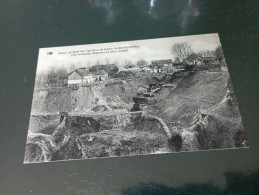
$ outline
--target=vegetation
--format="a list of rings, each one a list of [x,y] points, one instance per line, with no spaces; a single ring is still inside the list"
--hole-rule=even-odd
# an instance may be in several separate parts
[[[124,67],[128,69],[128,68],[132,68],[136,66],[132,63],[133,62],[129,60],[125,60],[124,63]]]
[[[93,73],[95,73],[101,70],[103,70],[107,72],[109,76],[113,77],[118,73],[119,69],[115,64],[110,64],[106,65],[96,65],[89,68],[89,71]]]
[[[172,46],[171,51],[174,56],[176,56],[174,62],[174,63],[189,62],[193,63],[197,58],[198,56],[205,57],[214,57],[216,61],[221,62],[224,58],[222,47],[219,44],[215,50],[202,50],[196,53],[192,50],[191,45],[185,42],[181,43],[177,43]]]
[[[220,62],[224,59],[224,56],[222,47],[220,45],[215,49],[214,54],[216,59]]]
[[[172,46],[171,51],[174,54],[172,55],[176,55],[176,57],[180,58],[181,61],[185,61],[183,60],[187,59],[188,56],[193,53],[192,48],[191,50],[191,45],[185,42],[181,43],[177,43]]]
[[[125,77],[134,76],[135,74],[133,72],[129,71],[121,71],[114,76],[116,77]]]
[[[64,82],[64,78],[67,77],[68,73],[66,69],[62,67],[58,68],[57,68],[54,66],[52,66],[49,70],[47,74],[47,84],[50,86],[62,86]]]
[[[137,61],[136,65],[137,63],[137,66],[145,66],[149,63],[144,59],[139,59],[141,60]]]

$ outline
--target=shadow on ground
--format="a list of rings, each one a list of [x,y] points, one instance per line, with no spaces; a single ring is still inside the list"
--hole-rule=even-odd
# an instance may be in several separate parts
[[[141,183],[135,186],[132,186],[122,191],[122,195],[153,195],[151,194],[160,195],[172,195],[176,194],[178,195],[193,194],[197,195],[202,194],[210,194],[214,195],[223,194],[223,195],[228,194],[232,195],[255,194],[259,194],[259,170],[250,174],[241,173],[237,172],[228,172],[224,174],[226,179],[226,189],[221,189],[213,185],[208,183],[202,184],[196,184],[192,183],[186,184],[182,186],[176,187],[170,187],[165,185],[154,183]]]

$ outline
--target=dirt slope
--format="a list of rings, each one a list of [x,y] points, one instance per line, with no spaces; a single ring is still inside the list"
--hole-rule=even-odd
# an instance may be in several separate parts
[[[166,88],[159,91],[161,99],[158,99],[156,104],[146,107],[145,111],[149,113],[154,113],[161,118],[167,123],[173,134],[181,136],[182,147],[179,149],[184,150],[192,150],[215,149],[224,148],[243,147],[247,146],[246,137],[245,135],[233,90],[229,80],[229,76],[227,72],[205,72],[199,71],[190,74],[184,77],[174,90]]]
[[[174,90],[169,93],[167,88],[163,89],[160,93],[168,94],[165,96],[163,95],[161,99],[158,99],[158,103],[152,106],[150,112],[153,112],[165,119],[165,120],[177,123],[182,127],[189,125],[192,121],[199,108],[208,108],[220,102],[224,97],[227,90],[227,86],[228,74],[220,72],[211,73],[203,72],[195,72],[184,78],[181,81]]]
[[[244,147],[248,146],[237,104],[227,72],[196,71],[194,72],[181,72],[171,76],[169,75],[159,79],[152,77],[146,77],[135,79],[129,79],[111,82],[107,84],[95,85],[88,87],[80,87],[77,91],[69,88],[51,89],[44,91],[35,92],[32,112],[45,114],[32,115],[30,123],[25,159],[26,162],[37,162],[57,160],[75,159],[153,153],[159,152],[204,150],[226,148]],[[141,105],[142,111],[133,113],[129,112],[133,105],[133,97],[140,92],[151,91],[150,85],[160,88],[154,94],[153,100]],[[58,112],[67,111],[75,115],[68,116],[61,124]]]
[[[76,91],[68,87],[58,88],[53,88],[42,90],[36,89],[34,93],[32,108],[32,114],[45,113],[50,114],[62,112],[90,112],[116,110],[130,110],[132,107],[134,102],[133,102],[132,98],[140,89],[145,90],[148,85],[148,78],[141,78],[137,80],[130,79],[122,81],[114,81],[114,82],[98,84],[86,87],[80,87]]]
[[[52,115],[44,116],[32,116],[31,123],[29,133],[27,139],[26,151],[24,160],[26,163],[33,162],[42,162],[58,160],[79,159],[111,156],[132,155],[160,152],[169,152],[168,143],[168,137],[164,128],[160,121],[157,118],[149,116],[145,116],[140,112],[136,112],[132,113],[128,113],[108,116],[66,116],[61,123],[57,121],[57,117]],[[49,123],[49,120],[53,122],[46,128]]]

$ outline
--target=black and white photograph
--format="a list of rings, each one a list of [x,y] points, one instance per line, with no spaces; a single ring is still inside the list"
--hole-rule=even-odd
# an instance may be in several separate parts
[[[248,143],[232,85],[218,33],[207,34],[117,42],[43,48],[39,49],[38,59],[34,90],[25,151],[24,163],[34,163],[86,159],[184,152],[230,149],[247,148]]]

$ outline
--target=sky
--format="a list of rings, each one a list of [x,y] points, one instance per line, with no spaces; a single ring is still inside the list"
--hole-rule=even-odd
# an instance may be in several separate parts
[[[72,46],[55,47],[47,48],[40,48],[39,53],[37,67],[37,74],[43,73],[47,71],[50,67],[54,67],[58,68],[62,67],[69,68],[70,66],[83,67],[89,67],[98,64],[110,64],[116,61],[119,66],[123,65],[126,60],[129,60],[134,63],[141,59],[145,59],[149,63],[153,60],[173,59],[177,56],[171,52],[171,48],[175,43],[179,43],[186,42],[190,44],[193,51],[196,52],[204,50],[214,50],[220,43],[219,37],[217,33],[212,34],[194,35],[190,36],[174,37],[151,39],[119,42],[105,43],[91,44]],[[118,49],[121,47],[125,47],[128,49]],[[95,54],[92,52],[96,52]]]

